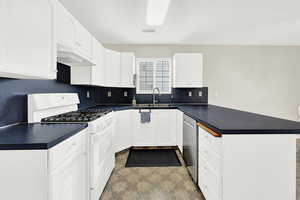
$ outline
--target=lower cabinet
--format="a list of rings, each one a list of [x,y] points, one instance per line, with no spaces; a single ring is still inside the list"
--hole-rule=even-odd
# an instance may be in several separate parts
[[[116,153],[132,146],[178,146],[182,152],[182,112],[178,110],[156,109],[151,109],[151,121],[148,123],[141,123],[140,112],[148,112],[148,109],[144,109],[140,110],[131,110],[117,111],[116,114],[117,118],[115,134],[114,141],[115,149]]]
[[[272,134],[223,134],[222,137],[215,137],[205,130],[198,126],[199,141],[198,156],[199,165],[198,172],[198,184],[206,200],[271,200],[296,200],[296,142],[295,135],[287,134],[280,134],[276,135]]]
[[[51,186],[50,184],[51,189],[50,193],[51,195],[50,199],[53,200],[82,200],[87,199],[87,193],[86,186],[87,188],[86,173],[86,155],[80,154],[69,160],[52,174],[50,176],[51,182]]]
[[[148,123],[141,123],[140,114],[139,112],[147,112],[150,110],[135,110],[132,118],[134,125],[133,124],[134,130],[133,129],[134,137],[134,146],[177,146],[177,114],[176,110],[164,110],[152,109],[150,114],[151,116],[151,121]]]
[[[0,153],[0,186],[1,190],[0,195],[0,199],[15,200],[88,200],[87,163],[87,133],[85,129],[77,134],[47,150],[1,150]]]
[[[132,119],[134,112],[134,110],[125,110],[123,111],[117,111],[116,114],[116,122],[114,140],[114,144],[115,152],[118,152],[133,146],[133,123]]]

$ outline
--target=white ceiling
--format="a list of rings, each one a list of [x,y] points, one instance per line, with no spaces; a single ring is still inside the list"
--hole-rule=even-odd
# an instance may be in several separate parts
[[[146,16],[147,0],[60,0],[71,13],[101,42],[105,43],[122,44],[259,44],[282,45],[300,45],[300,0],[172,0],[169,9],[164,25],[158,29],[156,33],[143,33],[142,29],[147,28],[146,23]]]

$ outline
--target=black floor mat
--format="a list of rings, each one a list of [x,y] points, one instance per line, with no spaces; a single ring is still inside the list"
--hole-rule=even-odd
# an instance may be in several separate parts
[[[174,149],[131,149],[129,153],[125,167],[156,167],[175,166],[181,166],[181,164]]]

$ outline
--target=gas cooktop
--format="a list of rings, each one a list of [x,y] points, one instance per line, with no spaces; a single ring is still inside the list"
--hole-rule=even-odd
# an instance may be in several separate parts
[[[42,122],[47,123],[70,122],[79,122],[77,123],[84,122],[89,122],[99,118],[111,112],[113,110],[109,109],[85,109],[83,110],[75,111],[57,115],[45,118],[42,119]]]

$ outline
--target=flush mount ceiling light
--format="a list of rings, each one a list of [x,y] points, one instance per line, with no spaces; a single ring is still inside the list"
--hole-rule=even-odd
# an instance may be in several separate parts
[[[147,11],[147,25],[152,26],[159,26],[163,24],[169,8],[170,0],[148,0]]]

